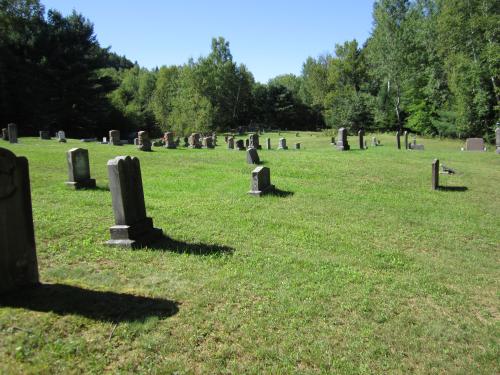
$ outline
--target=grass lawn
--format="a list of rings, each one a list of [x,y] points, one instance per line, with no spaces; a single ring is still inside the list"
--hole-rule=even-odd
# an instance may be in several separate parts
[[[119,147],[69,140],[67,144],[22,137],[16,146],[2,141],[1,146],[29,159],[38,261],[43,287],[14,300],[0,298],[0,374],[143,373],[266,373],[279,374],[300,373],[381,374],[386,373],[457,374],[499,374],[499,346],[500,156],[492,152],[460,152],[463,142],[422,138],[426,151],[396,150],[394,135],[378,135],[384,146],[358,150],[356,137],[350,137],[351,152],[338,152],[329,145],[330,139],[322,134],[301,132],[298,139],[293,132],[286,134],[289,151],[259,150],[260,159],[271,169],[271,183],[288,194],[258,198],[249,195],[251,165],[247,165],[245,152],[227,150],[221,136],[216,150],[202,150],[154,148],[152,153],[139,152],[133,145]],[[127,250],[103,246],[114,220],[108,183],[106,161],[121,154],[140,157],[147,213],[172,241],[151,249]],[[73,191],[67,188],[66,151],[76,146],[89,149],[92,177],[97,179],[98,190]],[[436,158],[459,173],[453,176],[441,175],[442,186],[468,188],[431,191],[431,161]],[[278,135],[262,135],[261,144],[270,136],[276,148]],[[292,149],[296,141],[303,143],[301,151]]]

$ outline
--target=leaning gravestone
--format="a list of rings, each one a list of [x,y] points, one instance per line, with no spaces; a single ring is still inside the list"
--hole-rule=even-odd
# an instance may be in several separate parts
[[[364,149],[365,148],[364,145],[364,130],[362,129],[358,131],[359,147],[360,149]]]
[[[257,150],[256,148],[250,148],[248,149],[247,150],[247,163],[250,164],[260,164],[260,159],[258,155]]]
[[[288,148],[286,144],[286,139],[284,138],[280,138],[278,144],[278,150],[287,150]]]
[[[49,140],[51,139],[50,134],[50,132],[48,131],[40,131],[39,134],[39,138],[42,140]]]
[[[20,288],[36,285],[39,281],[32,210],[28,160],[24,157],[17,157],[10,151],[0,147],[0,294]]]
[[[432,163],[432,189],[434,190],[438,190],[439,186],[439,161],[438,159],[434,159],[434,160]]]
[[[116,146],[120,146],[122,145],[120,137],[120,131],[116,130],[110,130],[109,133],[109,144],[112,145]]]
[[[241,150],[239,151],[245,150],[244,141],[240,139],[241,140],[237,140],[235,144],[236,146],[236,150]]]
[[[142,151],[151,151],[152,143],[147,132],[148,131],[139,131],[138,134],[138,138],[139,144],[137,148]]]
[[[400,131],[398,130],[396,134],[396,138],[397,148],[400,149],[401,149]]]
[[[91,188],[96,188],[96,183],[95,179],[90,178],[90,170],[89,161],[88,150],[80,148],[72,148],[67,153],[68,175],[69,176],[66,185],[75,188],[73,189]]]
[[[108,161],[109,185],[112,197],[112,202],[115,219],[115,225],[110,228],[111,240],[107,241],[107,245],[116,246],[131,247],[133,248],[147,246],[162,237],[162,230],[153,227],[153,223],[152,219],[146,216],[146,212],[139,158],[127,156],[120,156]]]
[[[347,130],[344,128],[340,128],[338,131],[338,135],[339,139],[336,145],[337,150],[345,151],[350,150],[350,147],[347,140]]]
[[[234,149],[234,138],[232,137],[228,137],[227,140],[227,148],[230,149]]]
[[[274,185],[271,184],[270,175],[270,169],[266,167],[260,166],[252,171],[251,189],[248,193],[255,196],[261,196],[274,190]]]
[[[11,144],[16,143],[18,143],[18,135],[17,126],[15,123],[12,123],[8,124],[8,133],[9,141]]]
[[[468,138],[466,139],[466,143],[465,150],[468,151],[485,151],[484,139],[480,138]]]
[[[164,137],[165,147],[169,149],[174,149],[178,146],[177,145],[174,139],[174,133],[172,132],[166,132],[165,134],[164,132]]]
[[[261,147],[259,143],[259,135],[257,134],[251,134],[249,137],[249,146],[250,148],[261,149]]]
[[[9,139],[8,135],[8,131],[7,128],[2,128],[2,139],[6,141],[10,140]]]
[[[496,134],[496,153],[499,154],[500,154],[500,127],[498,127],[495,132]]]

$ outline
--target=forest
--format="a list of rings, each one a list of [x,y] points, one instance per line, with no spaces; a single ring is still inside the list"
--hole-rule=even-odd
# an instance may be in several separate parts
[[[168,130],[182,136],[193,132],[230,131],[240,127],[298,130],[312,130],[347,127],[352,133],[362,128],[368,131],[392,131],[404,129],[423,135],[460,138],[475,136],[491,140],[499,119],[500,75],[500,2],[493,0],[380,0],[373,3],[373,23],[370,38],[361,46],[355,39],[334,45],[331,53],[305,58],[300,75],[282,74],[264,84],[256,82],[248,67],[233,60],[229,42],[220,36],[211,39],[211,53],[177,66],[163,66],[149,70],[100,45],[95,35],[92,22],[77,12],[64,16],[56,10],[47,10],[39,0],[0,0],[0,121],[3,127],[12,121],[18,124],[21,135],[34,135],[40,130],[65,130],[70,137],[103,136],[112,128],[127,132],[148,129],[155,137]]]

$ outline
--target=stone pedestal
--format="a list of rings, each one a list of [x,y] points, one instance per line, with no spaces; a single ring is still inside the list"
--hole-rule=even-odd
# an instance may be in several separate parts
[[[110,228],[111,240],[107,241],[107,245],[137,248],[146,246],[151,244],[162,237],[162,230],[153,227],[153,223],[152,219],[146,216],[146,212],[139,159],[134,157],[126,156],[121,156],[108,161],[109,186],[111,192],[113,208],[115,219],[115,225]]]
[[[254,196],[261,196],[268,193],[274,191],[275,187],[271,184],[270,175],[270,169],[266,167],[260,166],[252,171],[251,189],[248,193]]]
[[[32,211],[28,160],[23,157],[17,157],[10,151],[0,147],[0,293],[9,292],[20,288],[32,286],[38,284],[39,280]]]
[[[120,146],[122,145],[120,137],[120,131],[116,130],[110,130],[109,133],[109,144],[115,146]]]
[[[75,189],[92,188],[96,188],[96,183],[95,179],[90,178],[90,172],[88,150],[79,148],[72,148],[67,153],[68,175],[68,180],[66,183],[66,185]]]
[[[18,143],[18,134],[17,125],[13,123],[9,123],[11,124],[8,124],[8,135],[9,141],[11,144]]]
[[[338,138],[339,138],[336,145],[337,150],[343,151],[347,151],[350,150],[350,147],[347,140],[347,130],[344,128],[340,128],[338,132]]]
[[[434,159],[434,160],[432,163],[432,189],[434,190],[438,190],[439,188],[439,161],[438,159]]]

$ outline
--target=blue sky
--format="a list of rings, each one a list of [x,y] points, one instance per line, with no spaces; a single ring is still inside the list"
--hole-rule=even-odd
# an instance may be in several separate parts
[[[258,81],[265,82],[276,75],[289,73],[300,74],[303,63],[309,55],[315,57],[321,54],[333,51],[335,44],[354,39],[362,44],[369,36],[372,26],[372,10],[373,0],[313,0],[306,1],[284,0],[211,0],[173,0],[41,0],[47,9],[54,8],[66,15],[74,9],[92,21],[101,47],[111,46],[113,51],[148,68],[165,65],[183,64],[191,57],[196,58],[209,53],[211,37],[224,36],[230,43],[230,47],[234,60],[247,66]]]

